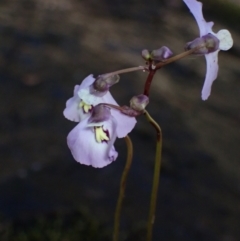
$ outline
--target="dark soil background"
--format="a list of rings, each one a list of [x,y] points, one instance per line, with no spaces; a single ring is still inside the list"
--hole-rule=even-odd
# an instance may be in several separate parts
[[[96,76],[102,73],[145,64],[140,55],[143,48],[154,49],[166,45],[176,54],[182,52],[185,43],[199,36],[195,20],[181,0],[122,1],[114,0],[90,1],[70,0],[0,0],[0,7],[0,207],[0,241],[27,240],[71,240],[108,240],[111,234],[115,206],[117,198],[120,178],[126,158],[126,149],[124,140],[117,140],[115,145],[119,152],[117,161],[102,169],[96,169],[78,164],[74,161],[66,144],[66,136],[75,125],[64,118],[62,114],[67,99],[71,97],[74,85],[79,83],[88,75],[92,73]],[[211,97],[205,102],[199,98],[205,74],[205,61],[203,57],[192,56],[165,67],[155,77],[151,92],[151,98],[148,110],[161,126],[164,138],[163,149],[163,162],[154,234],[154,240],[215,241],[240,241],[240,102],[240,29],[239,25],[240,7],[238,1],[205,1],[204,14],[207,21],[214,20],[214,31],[224,28],[231,30],[235,43],[231,51],[219,53],[219,75],[213,86]],[[155,132],[143,117],[139,117],[136,127],[130,135],[133,141],[135,150],[132,168],[129,175],[121,223],[121,240],[138,241],[143,240],[145,223],[147,218],[152,179],[155,144]],[[147,73],[138,72],[122,75],[120,83],[112,88],[112,93],[120,105],[126,105],[131,97],[142,92]]]

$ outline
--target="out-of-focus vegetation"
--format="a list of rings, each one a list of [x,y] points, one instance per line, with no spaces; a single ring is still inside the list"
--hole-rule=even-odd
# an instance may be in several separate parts
[[[240,1],[237,5],[237,0],[236,2],[227,0],[201,0],[202,4],[203,2],[204,10],[207,10],[211,15],[213,20],[214,17],[215,19],[215,20],[222,21],[226,24],[230,26],[231,28],[235,28],[239,29],[239,24],[236,24],[240,22]]]
[[[49,240],[54,241],[95,241],[110,240],[107,236],[106,230],[95,220],[87,214],[80,211],[77,211],[73,213],[60,213],[56,212],[45,215],[39,215],[33,218],[22,219],[17,220],[13,222],[3,222],[0,219],[0,241],[45,241]]]

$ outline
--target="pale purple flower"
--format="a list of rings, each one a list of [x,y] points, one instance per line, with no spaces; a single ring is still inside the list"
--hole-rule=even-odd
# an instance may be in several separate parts
[[[66,107],[63,113],[66,118],[72,121],[80,122],[87,118],[91,115],[92,109],[95,106],[101,103],[106,103],[114,105],[118,105],[116,101],[113,98],[109,91],[105,91],[102,96],[96,95],[92,93],[92,87],[95,81],[94,75],[88,75],[83,81],[80,85],[76,85],[74,89],[73,97],[69,99],[66,103]],[[136,119],[120,113],[118,110],[112,109],[111,112],[112,115],[115,119],[117,123],[116,132],[117,137],[121,138],[124,137],[132,130],[136,123]]]
[[[206,62],[207,67],[205,80],[204,85],[202,91],[202,99],[205,100],[208,98],[211,92],[211,88],[213,81],[217,78],[218,70],[218,53],[221,49],[225,51],[231,48],[233,44],[233,40],[229,31],[224,29],[219,31],[218,33],[213,33],[212,28],[214,23],[212,22],[206,22],[203,16],[202,11],[202,3],[195,0],[183,0],[190,10],[195,18],[196,21],[198,25],[200,32],[200,37],[202,37],[210,33],[217,37],[219,40],[219,47],[216,51],[211,53],[205,54]]]
[[[90,165],[96,168],[101,168],[107,165],[116,160],[118,154],[115,149],[113,145],[116,138],[116,131],[117,123],[115,119],[111,114],[111,110],[107,107],[102,105],[97,105],[94,109],[92,116],[86,118],[79,123],[69,134],[67,138],[67,142],[73,156],[76,161],[82,164]],[[125,117],[123,114],[120,117],[119,121],[124,121]]]

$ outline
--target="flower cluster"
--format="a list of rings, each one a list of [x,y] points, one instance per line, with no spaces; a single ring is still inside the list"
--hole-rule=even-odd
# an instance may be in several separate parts
[[[98,168],[106,166],[116,160],[118,153],[115,149],[114,144],[116,138],[121,138],[125,137],[128,149],[128,156],[121,180],[119,195],[115,216],[113,240],[118,241],[118,237],[120,220],[120,213],[125,187],[127,175],[131,164],[132,154],[132,145],[129,137],[126,137],[130,131],[134,128],[136,121],[135,117],[139,115],[144,114],[149,123],[155,128],[157,136],[156,141],[156,150],[152,189],[147,230],[147,241],[152,241],[152,227],[155,214],[161,162],[162,144],[162,132],[160,127],[145,109],[149,101],[149,95],[152,81],[156,72],[166,65],[192,54],[205,56],[207,68],[205,80],[202,91],[202,99],[206,100],[210,95],[213,82],[217,77],[218,71],[218,54],[220,50],[227,50],[231,48],[233,44],[233,40],[229,31],[224,29],[216,33],[212,32],[213,22],[206,22],[202,13],[202,3],[195,0],[183,0],[194,16],[200,31],[200,36],[186,44],[184,52],[174,56],[172,52],[166,45],[154,50],[143,49],[141,54],[145,62],[145,65],[116,71],[108,74],[101,75],[96,78],[91,75],[85,78],[81,84],[75,86],[73,96],[66,103],[66,107],[63,113],[65,117],[71,121],[78,123],[72,131],[67,135],[67,143],[75,160],[80,163]],[[140,70],[148,73],[145,83],[143,93],[132,98],[129,106],[119,106],[112,96],[109,91],[110,87],[118,82],[119,78],[118,74],[130,72]]]
[[[87,76],[80,85],[76,85],[74,89],[73,97],[67,101],[63,114],[68,119],[75,122],[79,122],[75,128],[70,132],[67,138],[68,146],[73,156],[77,162],[99,168],[103,167],[116,160],[118,154],[113,145],[116,137],[120,138],[124,137],[132,130],[136,123],[135,118],[123,114],[117,110],[109,108],[106,104],[110,104],[118,107],[118,105],[109,92],[109,88],[114,84],[118,82],[119,78],[117,75],[111,76],[100,76],[96,79],[91,75]]]
[[[202,99],[206,100],[210,95],[213,82],[217,77],[218,71],[218,54],[220,50],[227,50],[231,48],[233,44],[233,40],[229,31],[224,29],[216,33],[212,32],[213,22],[206,22],[202,13],[202,3],[195,0],[183,0],[195,18],[200,31],[200,36],[194,40],[186,44],[184,53],[174,56],[171,50],[167,47],[163,46],[158,49],[150,51],[145,48],[142,52],[142,57],[146,62],[146,66],[135,67],[99,76],[95,79],[92,74],[86,77],[80,85],[76,85],[74,89],[73,97],[68,100],[64,112],[64,116],[70,120],[78,123],[74,129],[69,134],[67,138],[67,142],[70,149],[75,160],[83,164],[95,167],[103,167],[109,164],[117,158],[118,154],[114,147],[114,143],[115,139],[125,137],[134,127],[136,123],[135,116],[144,113],[148,100],[149,92],[152,80],[157,70],[161,69],[165,65],[189,55],[189,54],[204,55],[206,60],[207,70],[202,92]],[[116,73],[124,73],[138,70],[144,70],[148,75],[144,88],[143,95],[139,95],[133,98],[130,103],[130,107],[126,106],[119,108],[109,91],[110,87],[119,81],[119,77]]]

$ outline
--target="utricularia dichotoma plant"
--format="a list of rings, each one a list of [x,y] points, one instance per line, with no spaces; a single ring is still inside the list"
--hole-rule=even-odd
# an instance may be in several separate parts
[[[156,130],[157,136],[157,143],[156,150],[152,192],[151,196],[146,239],[148,241],[152,240],[152,228],[154,221],[161,160],[162,137],[160,127],[152,118],[145,108],[149,102],[149,92],[154,75],[159,70],[165,65],[190,55],[203,55],[206,60],[206,75],[202,91],[202,99],[207,100],[211,92],[211,87],[218,74],[218,54],[220,50],[227,50],[231,48],[233,44],[233,40],[229,31],[224,29],[214,33],[212,30],[213,22],[206,22],[202,14],[202,3],[195,0],[183,0],[193,15],[199,27],[199,36],[186,44],[184,52],[174,56],[172,52],[168,47],[164,46],[152,51],[145,49],[142,52],[142,56],[145,61],[146,65],[121,70],[97,76],[90,75],[85,78],[80,85],[75,85],[74,90],[73,97],[68,100],[64,112],[64,116],[68,119],[77,123],[76,127],[71,131],[67,137],[67,143],[75,160],[80,163],[97,168],[102,168],[108,165],[117,159],[118,153],[114,147],[114,143],[117,138],[125,138],[128,149],[127,161],[122,176],[120,186],[120,191],[115,214],[113,238],[114,241],[118,240],[120,214],[122,202],[124,194],[125,184],[133,153],[131,140],[128,136],[136,124],[136,116],[144,115]],[[131,98],[129,106],[119,106],[110,93],[110,88],[114,85],[118,83],[120,74],[139,70],[148,73],[143,92]]]

